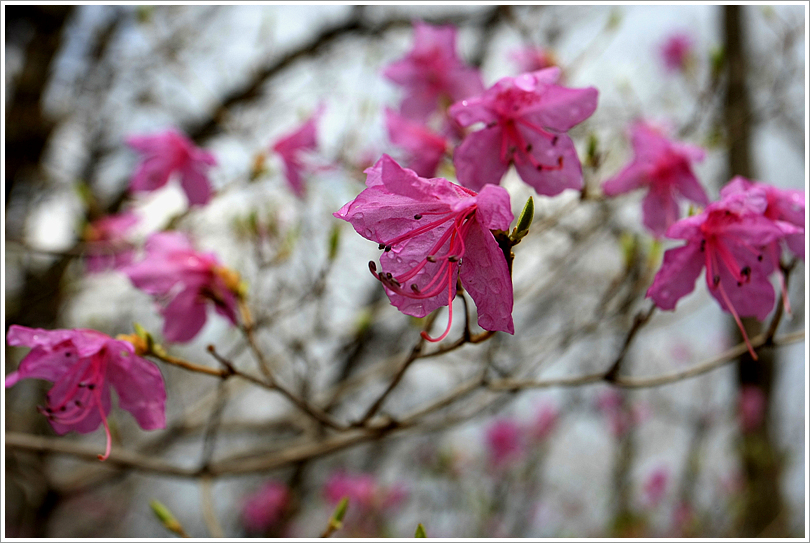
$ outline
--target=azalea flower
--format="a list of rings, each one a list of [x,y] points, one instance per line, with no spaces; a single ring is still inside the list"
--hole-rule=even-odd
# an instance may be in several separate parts
[[[272,150],[278,153],[283,160],[286,178],[292,190],[299,198],[303,198],[305,191],[305,187],[302,173],[305,168],[303,157],[307,151],[314,151],[317,147],[317,123],[324,110],[323,106],[319,106],[309,119],[303,123],[300,127],[277,140],[272,146]]]
[[[650,506],[654,507],[658,505],[664,497],[669,479],[669,472],[667,468],[662,466],[654,469],[648,476],[644,484],[644,494],[647,502]]]
[[[538,46],[527,46],[511,51],[509,56],[518,68],[519,73],[524,73],[533,72],[558,65],[553,53],[549,50]]]
[[[533,425],[531,429],[531,435],[536,441],[541,442],[547,439],[558,423],[559,417],[559,412],[557,408],[550,404],[544,404],[539,408]]]
[[[21,362],[18,370],[6,376],[5,387],[11,387],[22,379],[34,378],[50,381],[55,384],[48,393],[46,406],[38,408],[47,418],[56,433],[61,435],[71,431],[86,433],[96,430],[100,424],[104,425],[107,441],[105,452],[99,459],[108,459],[111,448],[111,438],[107,419],[111,406],[110,386],[116,390],[119,407],[130,412],[141,427],[146,430],[166,428],[165,411],[166,394],[163,380],[159,370],[154,364],[136,355],[135,347],[129,342],[112,338],[95,330],[79,329],[45,330],[12,325],[7,335],[7,341],[10,346],[26,346],[32,349]]]
[[[753,182],[741,176],[736,176],[720,190],[721,198],[730,198],[734,195],[749,191],[758,192],[763,191],[768,203],[762,214],[785,232],[784,240],[785,244],[790,251],[803,260],[804,256],[805,235],[804,231],[805,221],[804,213],[805,209],[805,203],[804,192],[800,190],[782,190],[764,183]],[[779,263],[781,251],[779,241],[774,241],[765,248],[766,258],[770,259],[779,278],[785,310],[790,314],[790,305],[783,273]],[[760,209],[751,209],[751,213],[757,214]]]
[[[720,190],[721,197],[728,197],[734,194],[751,190],[763,190],[767,199],[767,205],[763,213],[765,217],[775,221],[777,225],[787,223],[795,228],[788,228],[789,232],[785,235],[785,241],[787,248],[803,261],[805,254],[805,194],[803,190],[793,189],[779,189],[765,183],[751,181],[741,176],[736,176]]]
[[[517,459],[521,454],[523,450],[523,430],[519,424],[512,420],[508,419],[498,419],[491,424],[487,429],[486,434],[486,442],[491,462],[496,467],[502,466]]]
[[[406,496],[406,490],[398,485],[388,488],[382,487],[371,474],[354,474],[338,472],[331,476],[324,487],[324,496],[329,503],[337,505],[344,497],[349,498],[350,508],[357,508],[366,512],[385,509],[398,505]]]
[[[456,29],[452,26],[432,26],[417,21],[414,26],[414,46],[410,53],[403,58],[389,65],[383,72],[384,76],[404,89],[406,93],[401,105],[400,111],[403,116],[415,121],[426,122],[439,107],[442,99],[450,103],[481,93],[484,88],[479,71],[463,63],[456,54]]]
[[[665,68],[670,72],[684,71],[692,54],[693,40],[691,36],[685,33],[676,33],[669,36],[660,46],[660,52]]]
[[[403,148],[409,155],[407,167],[411,169],[422,177],[431,177],[435,174],[439,164],[448,147],[447,140],[443,137],[434,133],[421,124],[410,121],[392,110],[387,108],[385,112],[387,129],[391,142]]]
[[[127,144],[142,154],[143,158],[131,179],[130,190],[137,192],[153,191],[162,187],[167,183],[171,175],[176,172],[180,175],[180,183],[191,205],[204,205],[209,202],[212,193],[207,173],[208,169],[218,163],[212,154],[197,147],[188,138],[173,129],[158,134],[149,136],[135,136],[127,139]]]
[[[249,533],[265,533],[282,518],[290,500],[290,493],[286,485],[271,480],[246,499],[242,508],[242,522]]]
[[[237,321],[237,300],[240,290],[240,279],[237,273],[221,265],[213,253],[199,253],[195,251],[187,237],[179,232],[159,232],[150,236],[145,245],[146,256],[143,260],[122,269],[136,287],[164,302],[161,312],[165,319],[163,334],[168,341],[185,342],[192,340],[205,324],[208,302],[213,302],[216,312],[225,317],[235,325]]]
[[[85,262],[88,272],[95,273],[113,269],[118,269],[131,263],[134,257],[134,245],[125,238],[127,234],[140,220],[134,212],[125,212],[120,214],[106,216],[89,223],[85,228],[83,235],[86,244],[85,257]]]
[[[367,188],[333,215],[349,222],[360,235],[379,244],[385,251],[381,257],[381,270],[378,274],[375,262],[369,263],[373,275],[382,282],[392,304],[408,316],[423,317],[441,306],[448,305],[450,314],[446,331],[437,339],[422,335],[431,341],[440,341],[448,335],[452,321],[452,306],[458,279],[476,303],[478,310],[478,324],[485,329],[515,333],[512,318],[513,295],[510,272],[504,255],[490,230],[507,230],[513,218],[507,190],[496,186],[485,186],[479,194],[441,178],[425,179],[402,167],[387,155],[383,156],[374,167],[367,169]]]
[[[459,181],[474,190],[479,190],[487,183],[498,184],[512,162],[520,177],[540,194],[550,196],[558,194],[567,188],[578,189],[582,188],[582,169],[574,144],[565,132],[586,119],[596,110],[598,92],[595,88],[571,89],[556,85],[560,75],[559,68],[554,67],[514,77],[505,77],[479,96],[453,104],[449,110],[449,115],[464,127],[481,122],[485,124],[484,128],[469,134],[455,151],[454,160]]]
[[[671,226],[666,233],[667,237],[687,240],[686,245],[667,250],[661,267],[647,293],[660,309],[673,310],[679,299],[693,290],[695,282],[702,269],[706,267],[706,281],[710,292],[724,310],[732,314],[741,331],[752,357],[756,357],[740,320],[741,316],[751,316],[763,321],[774,306],[775,294],[768,277],[774,270],[774,261],[764,255],[768,245],[797,230],[789,225],[778,225],[763,215],[768,203],[764,190],[749,190],[724,196],[720,201],[709,204],[700,214],[680,220]]]
[[[691,162],[703,160],[704,151],[698,147],[669,140],[658,130],[649,124],[638,122],[631,127],[631,138],[635,156],[633,161],[617,175],[604,183],[603,190],[606,195],[612,196],[630,191],[640,187],[646,187],[649,191],[642,204],[643,214],[643,223],[657,236],[663,236],[667,228],[680,218],[678,197],[686,198],[702,206],[708,205],[709,199],[691,169]]]

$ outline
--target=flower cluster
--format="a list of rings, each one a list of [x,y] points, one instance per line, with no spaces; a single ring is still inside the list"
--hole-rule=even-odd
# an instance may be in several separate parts
[[[17,371],[6,376],[5,387],[11,387],[22,379],[42,379],[55,383],[46,396],[46,406],[38,408],[46,417],[56,433],[61,435],[71,431],[88,434],[103,424],[107,439],[105,453],[98,458],[104,460],[110,456],[111,436],[107,420],[111,407],[110,387],[114,388],[118,396],[118,405],[131,413],[139,425],[146,430],[165,428],[165,411],[166,393],[161,373],[155,365],[136,355],[135,347],[127,341],[112,338],[94,330],[79,329],[71,330],[44,330],[12,325],[7,335],[7,343],[12,346],[26,346],[32,349],[21,362]]]
[[[241,516],[244,527],[250,534],[264,534],[282,519],[290,503],[290,491],[286,485],[271,480],[246,498],[242,507]]]
[[[706,282],[710,292],[724,310],[732,314],[740,329],[752,355],[756,358],[739,317],[755,317],[762,322],[774,307],[775,292],[768,278],[779,267],[778,243],[792,236],[803,236],[804,200],[795,193],[780,191],[736,177],[722,190],[720,200],[709,204],[701,213],[681,220],[670,226],[665,235],[670,238],[687,240],[686,245],[666,251],[662,266],[647,294],[661,309],[673,309],[679,299],[692,291],[697,278],[705,266]],[[791,237],[792,246],[796,246],[797,238]]]
[[[330,477],[323,489],[324,496],[329,503],[335,505],[341,501],[344,497],[349,499],[350,507],[358,509],[366,513],[376,510],[382,510],[399,505],[405,498],[407,494],[406,490],[401,486],[383,487],[371,474],[355,474],[343,472],[337,472]]]
[[[528,423],[508,418],[498,418],[487,427],[485,434],[485,442],[490,464],[495,468],[502,468],[507,467],[524,457],[530,447],[534,447],[546,441],[556,427],[559,417],[559,410],[551,404],[540,404],[537,410],[534,419]]]

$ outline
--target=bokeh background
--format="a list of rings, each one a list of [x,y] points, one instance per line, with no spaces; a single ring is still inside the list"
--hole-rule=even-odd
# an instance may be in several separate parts
[[[599,88],[599,105],[593,117],[572,131],[592,194],[632,157],[625,130],[638,117],[669,123],[680,138],[708,149],[696,171],[712,199],[734,173],[785,188],[804,188],[806,177],[806,6],[146,6],[5,6],[5,325],[95,328],[111,335],[131,333],[133,321],[158,335],[162,322],[151,301],[120,273],[86,274],[80,239],[86,222],[127,205],[141,215],[135,238],[169,226],[185,231],[249,281],[251,306],[263,325],[258,340],[292,387],[345,422],[360,416],[416,341],[421,325],[393,309],[365,267],[380,251],[330,214],[362,190],[363,170],[385,152],[398,156],[383,127],[383,107],[396,107],[402,92],[381,76],[381,69],[411,50],[413,20],[457,26],[459,56],[480,68],[486,85],[519,71],[510,54],[527,44],[546,48],[563,71],[566,86]],[[411,536],[418,522],[434,537],[806,536],[806,346],[803,340],[768,351],[754,377],[734,360],[709,373],[663,386],[629,390],[598,383],[503,392],[476,390],[410,428],[274,467],[210,478],[110,466],[24,444],[28,434],[58,439],[36,410],[48,384],[26,381],[5,392],[5,495],[5,535],[28,537],[165,537],[169,534],[150,510],[150,500],[160,500],[194,537],[261,535],[315,537],[324,530],[340,495],[350,495],[349,512],[336,536]],[[579,201],[579,193],[540,198],[511,172],[504,181],[516,212],[534,194],[536,228],[515,251],[516,333],[415,363],[385,408],[393,417],[445,395],[484,368],[494,377],[555,379],[605,370],[620,349],[661,257],[640,223],[640,194],[610,200]],[[319,429],[275,394],[161,365],[169,395],[169,431],[143,432],[126,413],[114,413],[116,445],[187,469],[207,460],[252,461],[325,438]],[[621,369],[626,375],[654,376],[688,368],[737,344],[733,324],[699,283],[675,312],[657,312],[635,339]],[[218,196],[205,208],[189,210],[177,185],[133,199],[124,195],[138,156],[124,144],[125,137],[170,128],[180,129],[219,159],[211,177]],[[268,147],[323,104],[324,108],[306,200],[296,199],[285,183],[280,160]],[[214,365],[204,348],[211,343],[242,367],[253,368],[244,340],[221,319],[211,317],[202,334],[189,344],[172,346],[172,354]],[[783,318],[776,337],[805,329],[805,267],[799,261],[790,276],[791,316]],[[678,33],[690,39],[688,62],[679,69],[667,70],[660,47]],[[6,375],[15,369],[26,349],[6,349]],[[729,116],[729,101],[739,107],[739,73],[747,96],[742,114]],[[59,437],[66,442],[100,444],[100,433]],[[331,259],[328,244],[337,231],[340,251]]]

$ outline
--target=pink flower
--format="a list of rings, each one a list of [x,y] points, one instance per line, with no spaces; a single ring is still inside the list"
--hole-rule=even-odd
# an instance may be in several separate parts
[[[663,498],[666,491],[669,478],[669,472],[666,467],[658,467],[649,474],[644,484],[644,493],[647,503],[652,507],[657,506]]]
[[[556,426],[559,418],[559,411],[554,405],[546,404],[541,406],[537,413],[531,432],[534,439],[541,442],[547,439]]]
[[[709,201],[707,195],[692,171],[690,163],[704,159],[704,151],[699,147],[680,143],[666,139],[660,131],[648,124],[641,122],[636,122],[631,129],[631,137],[635,156],[633,161],[617,175],[604,183],[603,190],[606,195],[611,196],[633,190],[640,187],[646,187],[649,191],[642,204],[644,224],[657,236],[663,236],[668,227],[678,220],[680,216],[677,198],[682,197],[695,202],[702,206],[708,205]]]
[[[447,142],[445,138],[432,132],[424,125],[410,121],[390,109],[386,109],[386,126],[391,142],[403,148],[408,154],[408,167],[421,177],[431,177],[435,174],[439,164],[447,149]]]
[[[522,454],[524,445],[523,440],[523,434],[524,430],[515,421],[508,419],[499,419],[492,423],[486,431],[486,442],[490,458],[494,466],[499,467],[515,460]]]
[[[758,192],[764,192],[768,204],[762,214],[783,230],[785,234],[783,239],[788,249],[802,259],[804,259],[804,251],[805,237],[804,228],[805,224],[804,213],[805,209],[804,192],[800,190],[781,190],[763,183],[753,182],[740,176],[736,176],[720,190],[721,198],[733,198],[735,194],[741,194],[749,191]],[[766,256],[772,263],[779,278],[785,310],[790,314],[790,306],[783,274],[780,267],[780,261],[781,249],[778,241],[772,241],[764,250]],[[760,210],[752,210],[756,213]]]
[[[785,240],[788,249],[804,261],[805,249],[805,191],[794,189],[783,190],[764,183],[751,181],[741,176],[735,176],[721,191],[721,197],[729,197],[735,194],[752,190],[763,190],[767,199],[767,205],[762,215],[781,225],[785,223],[793,226],[785,228],[786,233]]]
[[[676,33],[669,36],[660,46],[660,52],[665,67],[669,72],[684,71],[692,53],[693,40],[690,35],[683,33]]]
[[[123,267],[131,263],[134,256],[134,245],[126,239],[126,235],[140,220],[134,212],[126,212],[115,215],[110,215],[96,220],[86,226],[83,236],[86,243],[85,261],[88,272],[94,273]]]
[[[435,340],[422,334],[431,341],[439,341],[448,335],[452,319],[452,306],[458,278],[477,305],[479,325],[485,329],[515,333],[511,314],[513,302],[511,277],[506,260],[490,230],[507,230],[513,218],[507,191],[501,187],[486,186],[479,194],[441,178],[425,179],[400,166],[386,154],[373,167],[367,170],[367,188],[333,215],[349,222],[361,236],[378,243],[385,251],[380,259],[382,270],[379,274],[375,262],[369,264],[374,276],[382,282],[392,304],[408,316],[423,317],[445,304],[451,307],[446,331]]]
[[[324,106],[319,106],[313,114],[300,127],[277,140],[272,146],[272,150],[278,153],[283,160],[286,178],[292,190],[299,198],[303,198],[306,191],[302,174],[305,168],[304,157],[307,151],[314,151],[317,147],[317,123],[324,110]]]
[[[784,237],[788,231],[795,232],[790,225],[778,225],[763,214],[767,206],[767,198],[763,190],[750,190],[727,195],[706,207],[702,213],[676,222],[666,232],[667,237],[687,240],[687,245],[667,250],[661,267],[647,293],[660,309],[673,310],[679,299],[693,290],[695,281],[705,265],[707,287],[723,309],[733,315],[754,358],[756,358],[740,320],[740,316],[752,316],[763,321],[774,306],[775,294],[768,277],[774,270],[774,262],[763,254],[770,244]]]
[[[416,121],[425,122],[438,109],[441,99],[446,99],[451,103],[477,94],[483,91],[483,84],[479,71],[464,64],[456,54],[456,29],[452,26],[431,26],[417,21],[414,25],[414,46],[410,53],[403,58],[389,65],[383,72],[384,76],[396,84],[404,88],[406,95],[402,102],[400,111],[403,116]]]
[[[765,414],[766,402],[765,396],[761,388],[754,386],[741,386],[738,406],[739,410],[740,421],[743,432],[749,433],[758,429],[763,423]]]
[[[189,342],[205,324],[208,301],[213,302],[216,311],[235,324],[237,320],[236,308],[240,281],[237,273],[222,266],[213,253],[199,253],[195,251],[187,237],[179,232],[159,232],[150,236],[145,245],[146,257],[139,262],[122,269],[136,287],[164,302],[162,313],[165,319],[163,333],[167,340],[175,342]]]
[[[55,432],[61,435],[73,430],[85,434],[96,430],[101,423],[105,428],[107,443],[105,453],[98,458],[104,460],[110,456],[111,440],[107,419],[111,406],[110,385],[117,391],[120,407],[130,412],[141,427],[146,430],[165,428],[165,410],[166,394],[162,377],[158,368],[153,364],[136,355],[135,347],[129,342],[112,338],[94,330],[79,329],[53,330],[33,329],[12,324],[7,335],[9,346],[27,346],[33,348],[20,363],[19,369],[6,377],[5,386],[10,387],[22,379],[32,378],[50,381],[55,384],[47,394],[47,406],[38,408],[48,419]]]
[[[590,116],[596,108],[598,91],[594,88],[571,89],[556,85],[561,70],[555,67],[514,77],[503,78],[481,95],[453,104],[448,112],[461,126],[469,126],[479,122],[485,123],[485,128],[469,134],[455,152],[454,161],[460,183],[478,191],[487,183],[498,184],[512,162],[518,173],[524,181],[534,187],[538,194],[553,196],[567,188],[578,189],[582,187],[582,169],[574,146],[566,131]]]
[[[622,395],[619,391],[608,389],[599,395],[596,402],[597,407],[609,420],[611,432],[616,438],[621,438],[639,421],[634,412],[630,410],[626,404]]]
[[[553,54],[548,50],[538,46],[527,46],[512,51],[509,56],[512,61],[517,65],[519,73],[524,73],[533,72],[558,65]]]
[[[289,503],[290,497],[288,488],[283,484],[271,480],[244,501],[242,508],[242,522],[249,533],[265,533],[277,522],[282,518]]]
[[[169,130],[155,135],[129,137],[126,144],[142,154],[143,158],[131,180],[130,189],[136,192],[144,192],[153,191],[162,187],[166,184],[173,173],[179,172],[181,185],[191,205],[205,205],[211,198],[211,189],[207,174],[209,167],[217,164],[216,159],[212,154],[195,146],[193,142],[175,130]]]
[[[402,502],[407,493],[403,487],[396,485],[390,488],[381,487],[373,476],[368,474],[351,474],[339,472],[331,476],[324,488],[324,496],[328,502],[335,505],[346,496],[349,500],[350,508],[356,508],[367,512],[373,510],[380,510],[396,506]]]

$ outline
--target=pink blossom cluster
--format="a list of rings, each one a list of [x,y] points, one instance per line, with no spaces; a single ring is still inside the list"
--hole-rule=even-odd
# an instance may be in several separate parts
[[[513,300],[510,265],[494,234],[508,231],[513,217],[508,192],[497,186],[512,163],[520,176],[540,194],[553,196],[568,188],[582,188],[582,169],[574,144],[566,132],[595,112],[598,93],[595,88],[571,89],[557,85],[561,70],[554,67],[502,79],[486,90],[477,70],[465,65],[455,53],[456,31],[451,26],[435,27],[416,22],[413,50],[387,67],[383,74],[406,91],[398,112],[386,109],[386,123],[391,141],[406,151],[407,170],[386,154],[367,171],[366,189],[334,215],[351,223],[360,235],[378,243],[383,252],[379,273],[375,262],[370,263],[372,274],[382,282],[392,304],[408,315],[422,317],[442,306],[448,306],[450,315],[445,332],[435,339],[423,334],[426,339],[437,342],[448,336],[452,322],[452,305],[458,280],[478,307],[478,325],[487,330],[515,333],[511,315]],[[457,136],[462,138],[452,153],[459,184],[433,177]],[[444,126],[437,132],[427,125],[438,114]],[[471,132],[463,128],[484,123],[482,129]]]
[[[485,432],[485,443],[490,464],[494,467],[499,468],[507,467],[525,457],[530,447],[535,447],[547,440],[556,427],[559,420],[559,411],[553,404],[543,403],[538,406],[534,419],[526,423],[510,418],[499,418],[493,421],[487,428]]]
[[[349,499],[349,509],[357,509],[366,514],[373,511],[379,512],[400,505],[407,496],[407,492],[403,486],[395,485],[388,487],[381,485],[373,475],[365,473],[352,473],[340,471],[331,475],[323,489],[324,498],[332,505],[338,504],[344,497]]]
[[[738,176],[731,180],[721,191],[719,200],[711,203],[700,213],[677,221],[666,230],[666,237],[685,240],[687,245],[667,250],[661,267],[647,293],[660,308],[669,310],[674,308],[678,300],[692,291],[696,280],[704,267],[707,287],[722,309],[732,314],[740,329],[752,355],[756,357],[741,322],[740,317],[754,317],[761,321],[765,319],[775,305],[775,293],[768,276],[775,272],[779,273],[779,259],[783,245],[803,259],[804,231],[804,197],[802,191],[785,191],[760,183],[756,183]]]
[[[242,505],[241,518],[245,529],[252,534],[263,534],[274,527],[284,516],[290,503],[291,496],[287,485],[274,481],[269,481],[245,499]]]

